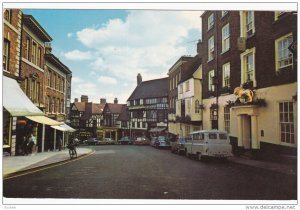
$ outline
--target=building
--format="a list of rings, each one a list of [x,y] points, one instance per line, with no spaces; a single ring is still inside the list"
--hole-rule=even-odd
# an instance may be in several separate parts
[[[68,67],[66,66],[54,55],[52,53],[51,43],[46,43],[45,52],[46,50],[45,57],[45,102],[45,112],[48,117],[57,121],[62,122],[66,122],[67,120],[66,112],[68,109],[66,101],[68,94],[67,83],[68,79],[72,73]],[[46,148],[51,150],[56,148],[56,139],[59,138],[65,139],[66,142],[68,142],[68,136],[65,137],[63,131],[56,132],[56,129],[51,128],[50,126],[46,126],[47,138],[46,143]]]
[[[207,11],[202,14],[202,43],[201,50],[202,54],[203,86],[203,103],[205,108],[203,114],[203,129],[220,129],[229,132],[234,149],[238,153],[245,152],[267,158],[274,158],[279,157],[281,153],[296,154],[297,134],[297,68],[296,57],[290,49],[295,43],[297,35],[297,15],[289,12],[233,11]]]
[[[181,56],[169,70],[168,73],[168,88],[169,86],[168,93],[169,106],[168,113],[168,129],[169,133],[176,134],[180,133],[180,123],[176,121],[176,113],[177,109],[176,105],[176,101],[178,101],[178,84],[181,79],[182,75],[184,74],[187,69],[187,62],[192,60],[192,57],[188,56]]]
[[[131,138],[134,139],[137,137],[144,136],[150,137],[151,130],[160,131],[166,131],[168,124],[168,78],[156,79],[143,82],[140,73],[137,78],[137,86],[130,96],[127,101],[127,105],[129,113],[130,123],[130,128]]]
[[[102,126],[102,131],[97,131],[98,134],[99,132],[100,137],[109,138],[110,138],[116,142],[120,139],[122,134],[120,129],[121,127],[121,123],[119,119],[119,117],[126,107],[126,104],[118,104],[118,101],[116,97],[114,100],[114,103],[106,103],[103,110],[104,126]]]
[[[38,151],[43,153],[45,146],[45,125],[58,126],[63,123],[45,117],[44,108],[45,108],[44,95],[45,91],[44,68],[45,60],[44,62],[45,42],[49,42],[53,39],[47,33],[32,16],[22,14],[22,11],[17,9],[4,9],[4,33],[3,46],[4,50],[3,57],[3,117],[3,149],[11,155],[22,155],[22,146],[25,139],[31,134],[37,136],[37,148],[34,152]]]
[[[120,125],[119,134],[120,132],[120,138],[118,140],[125,136],[130,136],[130,120],[129,122],[130,118],[129,113],[127,105],[126,106],[122,106],[122,110],[118,118],[117,119],[118,122],[116,123]]]
[[[104,107],[106,103],[106,100],[102,98],[100,99],[100,103],[96,103],[90,102],[88,101],[88,97],[87,95],[83,95],[82,94],[81,99],[80,103],[76,97],[73,104],[72,102],[70,106],[71,107],[70,112],[70,120],[71,126],[78,130],[73,135],[81,140],[85,140],[91,137],[97,137],[102,138],[101,134],[102,128],[103,124],[104,126],[103,111]]]
[[[188,136],[191,132],[196,131],[202,129],[202,113],[203,109],[202,100],[202,72],[201,59],[198,54],[192,60],[188,61],[189,65],[188,69],[182,74],[181,79],[178,84],[178,100],[176,100],[176,123],[179,124],[179,129],[177,129],[175,134],[179,136]]]

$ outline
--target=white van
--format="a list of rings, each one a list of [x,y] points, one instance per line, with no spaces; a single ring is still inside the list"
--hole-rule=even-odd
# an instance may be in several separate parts
[[[225,158],[232,156],[232,148],[228,135],[225,131],[213,130],[200,130],[202,131],[197,131],[190,133],[190,137],[185,144],[185,153],[188,157],[192,155],[196,156],[199,161],[203,158],[201,157],[208,157],[206,156]]]

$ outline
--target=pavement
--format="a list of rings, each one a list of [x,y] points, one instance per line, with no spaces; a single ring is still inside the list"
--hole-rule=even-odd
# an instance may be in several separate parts
[[[23,171],[33,170],[36,169],[57,163],[68,161],[71,161],[69,154],[69,150],[68,149],[64,149],[60,151],[57,151],[59,150],[46,152],[39,153],[35,153],[24,156],[3,156],[2,161],[2,169],[3,177],[8,177],[13,174],[17,173],[21,173]],[[89,154],[93,152],[93,150],[89,148],[76,148],[78,158]]]
[[[3,177],[8,177],[16,173],[20,173],[23,171],[33,170],[50,165],[62,162],[71,161],[69,156],[68,149],[65,149],[61,151],[54,151],[39,153],[31,154],[27,156],[3,156],[2,164],[3,170]],[[236,156],[228,158],[228,162],[248,167],[252,167],[257,168],[262,170],[266,170],[288,175],[297,176],[297,163],[284,163],[267,161],[259,160],[255,160],[242,157],[237,157]],[[82,148],[77,148],[78,157],[87,155],[92,153],[94,151],[89,148],[84,148],[80,147]]]

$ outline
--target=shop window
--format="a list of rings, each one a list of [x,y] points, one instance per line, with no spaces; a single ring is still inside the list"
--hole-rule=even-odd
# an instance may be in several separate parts
[[[224,128],[226,132],[227,130],[227,133],[230,133],[230,108],[228,107],[224,107]]]
[[[294,146],[295,142],[295,135],[294,120],[295,122],[294,115],[294,111],[293,102],[282,102],[280,103],[279,104],[279,110],[280,130],[280,138],[282,143],[293,144]]]

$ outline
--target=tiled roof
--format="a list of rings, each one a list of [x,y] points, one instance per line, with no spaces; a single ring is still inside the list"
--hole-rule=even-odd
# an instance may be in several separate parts
[[[106,103],[106,107],[111,111],[109,112],[116,114],[120,114],[122,112],[123,106],[126,106],[126,104],[120,104],[110,103]]]
[[[92,112],[94,114],[102,114],[105,104],[99,104],[93,103]]]
[[[74,102],[74,104],[78,111],[83,112],[85,111],[85,102]]]
[[[131,100],[140,99],[151,98],[164,97],[168,96],[168,78],[161,78],[163,79],[158,79],[146,81],[142,82],[141,84],[137,86],[131,95],[128,99],[128,101]]]

